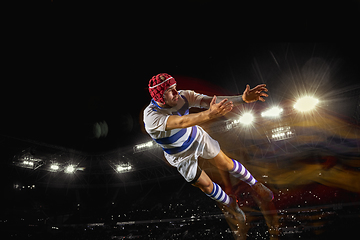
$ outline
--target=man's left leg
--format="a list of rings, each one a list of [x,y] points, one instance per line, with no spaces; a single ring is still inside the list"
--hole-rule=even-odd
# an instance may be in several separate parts
[[[233,176],[245,182],[251,186],[260,196],[263,200],[267,201],[271,201],[273,198],[273,192],[261,183],[259,183],[243,165],[237,161],[228,157],[220,150],[219,154],[213,158],[212,159],[208,159],[212,165],[213,165],[222,170],[227,171]]]
[[[192,185],[199,188],[201,190],[209,197],[214,200],[222,204],[236,213],[235,218],[239,221],[245,221],[246,217],[243,211],[238,206],[236,198],[233,197],[226,194],[219,185],[212,181],[208,175],[205,172],[198,168],[198,170],[197,174],[200,173],[200,174],[197,179],[191,182]]]

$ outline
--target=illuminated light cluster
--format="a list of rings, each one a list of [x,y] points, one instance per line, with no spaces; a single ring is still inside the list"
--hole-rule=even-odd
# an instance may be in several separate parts
[[[18,184],[15,184],[14,183],[13,188],[17,190],[32,189],[30,190],[35,189],[35,185],[33,185],[35,184],[26,186]]]
[[[301,112],[306,112],[314,109],[315,107],[319,102],[319,100],[313,97],[309,96],[305,96],[297,100],[297,101],[294,106],[295,109]]]
[[[284,127],[280,127],[272,129],[272,133],[282,132],[285,131],[290,130],[290,127],[288,126],[282,126]]]
[[[279,117],[280,115],[283,111],[283,109],[278,107],[274,107],[266,111],[261,113],[261,116],[264,117]]]
[[[20,167],[35,170],[40,167],[45,163],[41,161],[37,161],[37,159],[34,160],[21,160],[17,162],[14,162],[14,164]]]
[[[24,168],[35,170],[42,166],[45,162],[41,159],[39,158],[35,158],[29,153],[23,153],[27,151],[26,150],[22,150],[23,154],[19,156],[14,159],[13,164],[19,167]]]
[[[237,119],[227,124],[225,128],[227,129],[225,130],[229,130],[235,127],[238,127],[239,123],[243,124],[244,125],[249,125],[254,121],[254,117],[253,114],[249,112],[245,112]]]
[[[34,162],[32,161],[28,161],[27,160],[23,161],[23,163],[24,165],[31,166],[31,167],[34,166]]]
[[[55,164],[52,164],[50,167],[50,169],[55,171],[59,170],[60,166],[59,168],[59,165]]]
[[[140,149],[152,147],[154,145],[152,141],[147,142],[142,144],[136,145],[137,148]]]
[[[133,167],[129,164],[125,165],[119,165],[116,167],[116,171],[119,173],[125,172],[129,172],[132,168]]]
[[[68,174],[72,174],[76,172],[77,171],[83,171],[86,169],[83,167],[79,167],[79,164],[69,164],[69,163],[64,165],[60,163],[53,162],[48,169],[48,171],[53,172],[58,172],[63,171]]]
[[[251,112],[248,112],[244,113],[241,117],[240,115],[239,122],[245,125],[249,125],[250,124],[254,121],[254,117],[253,114],[249,113]]]
[[[286,139],[291,137],[292,133],[292,132],[284,132],[280,133],[274,134],[273,133],[272,138],[276,140],[281,140]]]
[[[272,140],[277,141],[287,139],[293,137],[295,134],[294,130],[292,130],[290,126],[282,126],[284,127],[280,127],[272,129],[272,133],[271,138]]]
[[[153,141],[149,141],[144,143],[136,145],[135,145],[133,149],[134,150],[134,154],[135,153],[147,150],[153,148],[157,146]]]
[[[14,165],[23,168],[31,169],[32,170],[36,170],[40,168],[45,165],[46,167],[42,169],[51,172],[59,172],[64,171],[64,172],[69,174],[74,173],[77,171],[84,171],[86,167],[78,167],[79,163],[75,161],[71,161],[72,163],[68,162],[66,163],[62,163],[55,160],[49,159],[51,160],[43,160],[40,158],[35,158],[35,157],[28,154],[22,154],[24,155],[20,155],[16,160],[16,156],[13,162]]]
[[[76,166],[69,164],[71,165],[69,165],[65,168],[64,172],[70,174],[75,172],[76,170]]]

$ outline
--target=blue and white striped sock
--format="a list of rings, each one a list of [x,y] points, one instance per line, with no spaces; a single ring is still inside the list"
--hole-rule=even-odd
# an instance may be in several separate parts
[[[213,182],[213,189],[211,193],[209,194],[205,194],[208,196],[214,200],[215,200],[227,206],[229,206],[231,202],[231,200],[229,196],[225,193],[219,185]]]
[[[244,166],[240,163],[233,159],[231,160],[234,162],[234,166],[233,169],[228,172],[234,176],[234,177],[239,179],[245,182],[251,186],[255,185],[255,184],[257,181]]]

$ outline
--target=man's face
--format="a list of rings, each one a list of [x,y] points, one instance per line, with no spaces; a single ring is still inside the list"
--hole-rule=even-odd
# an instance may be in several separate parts
[[[166,105],[170,106],[168,107],[173,107],[177,105],[177,104],[179,97],[178,91],[176,89],[176,85],[173,86],[167,89],[164,93],[164,98]]]

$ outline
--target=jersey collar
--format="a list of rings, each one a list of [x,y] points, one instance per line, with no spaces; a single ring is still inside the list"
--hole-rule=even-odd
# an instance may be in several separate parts
[[[153,100],[152,98],[151,103],[157,107],[157,108],[162,109],[164,108],[160,107],[154,99]]]

